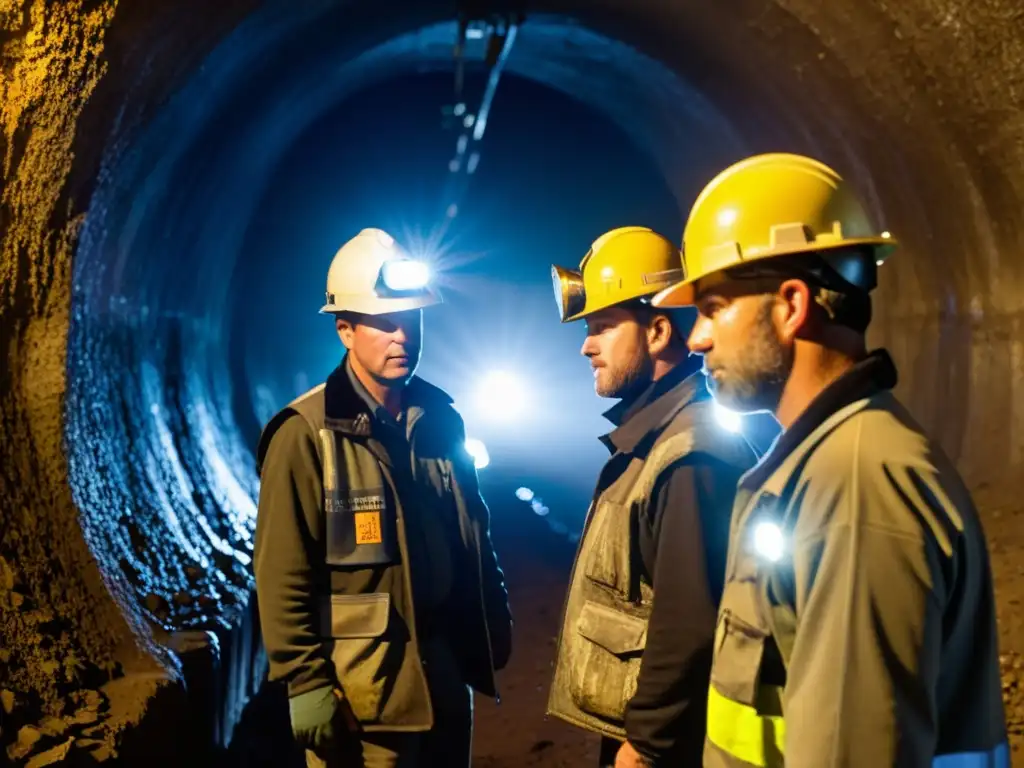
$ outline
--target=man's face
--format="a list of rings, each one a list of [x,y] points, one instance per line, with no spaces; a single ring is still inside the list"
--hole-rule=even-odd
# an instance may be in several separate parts
[[[648,347],[647,324],[639,322],[629,310],[618,307],[611,307],[594,313],[586,318],[587,335],[580,352],[590,360],[593,370],[595,391],[600,397],[617,398],[626,397],[647,385],[652,379],[654,366]]]
[[[741,295],[725,286],[702,294],[697,303],[699,315],[688,341],[691,352],[704,356],[704,371],[710,389],[719,403],[728,409],[743,413],[758,411],[775,411],[793,366],[793,346],[780,336],[774,311],[776,294]]]
[[[407,382],[413,375],[418,365],[421,351],[422,327],[422,309],[378,315],[360,315],[354,323],[347,320],[338,320],[338,332],[343,343],[359,364],[368,374],[381,383],[387,385]]]

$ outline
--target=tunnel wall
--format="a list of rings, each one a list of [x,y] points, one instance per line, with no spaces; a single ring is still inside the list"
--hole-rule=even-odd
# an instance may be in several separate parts
[[[180,660],[158,640],[121,562],[98,559],[104,527],[117,529],[134,504],[117,495],[130,451],[113,449],[96,468],[92,484],[73,483],[75,440],[101,445],[116,424],[122,391],[87,392],[83,406],[95,430],[66,430],[66,412],[81,384],[68,374],[68,344],[75,284],[71,262],[105,150],[130,133],[176,79],[175,67],[195,63],[178,51],[161,48],[157,33],[196,25],[215,37],[221,30],[210,8],[204,20],[169,18],[189,11],[188,3],[165,7],[163,14],[119,10],[116,2],[0,2],[0,107],[2,111],[0,201],[0,338],[5,353],[0,375],[0,673],[0,760],[19,764],[33,754],[43,763],[88,752],[95,760],[146,760],[153,765],[181,764],[188,737]],[[131,358],[103,356],[119,340],[116,328],[107,341],[88,339],[83,352],[97,354],[96,365],[130,366]],[[132,101],[130,83],[154,65],[145,99]],[[93,519],[83,515],[83,503],[103,513]],[[202,46],[203,35],[193,28],[188,34]]]
[[[3,170],[0,209],[0,341],[5,355],[0,371],[0,514],[0,696],[2,703],[0,745],[15,741],[17,725],[64,714],[90,725],[98,708],[120,705],[114,692],[98,693],[112,674],[138,673],[149,676],[143,701],[154,698],[163,681],[174,679],[173,662],[140,632],[139,612],[113,575],[97,567],[83,534],[69,483],[63,431],[67,332],[70,313],[71,263],[85,200],[75,198],[70,186],[80,119],[106,69],[100,57],[116,4],[71,2],[58,5],[38,3],[0,5],[3,75],[0,81]],[[144,707],[125,707],[110,716],[123,724],[136,722]]]
[[[81,691],[104,687],[112,674],[150,681],[147,695],[117,711],[126,723],[140,717],[155,690],[174,687],[181,664],[157,640],[175,629],[237,626],[246,608],[254,485],[249,450],[236,439],[225,317],[236,300],[229,288],[248,214],[274,161],[306,123],[360,84],[448,56],[447,46],[429,38],[359,56],[402,33],[445,18],[446,3],[304,3],[299,14],[285,3],[227,2],[8,2],[0,4],[2,197],[0,201],[0,337],[6,354],[0,402],[3,531],[0,541],[0,689],[16,693],[0,744],[11,743],[10,725],[43,713],[70,716],[85,706]],[[1013,1],[908,0],[902,4],[789,0],[709,4],[577,0],[530,5],[634,46],[658,60],[701,98],[592,43],[586,31],[522,37],[530,56],[509,65],[604,109],[658,157],[685,211],[703,179],[744,152],[783,149],[815,152],[851,176],[906,248],[883,271],[873,340],[891,348],[901,369],[900,394],[958,462],[983,505],[1014,499],[1024,451],[1021,328],[1021,175],[1024,153],[1024,14]],[[637,83],[637,99],[618,99],[598,78]],[[667,96],[687,109],[658,105]]]

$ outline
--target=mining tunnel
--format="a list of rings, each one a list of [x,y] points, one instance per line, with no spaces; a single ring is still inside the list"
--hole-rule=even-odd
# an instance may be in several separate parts
[[[223,1],[3,0],[0,4],[2,151],[0,330],[3,346],[0,457],[0,753],[15,764],[256,765],[285,725],[278,700],[260,698],[263,670],[250,564],[257,488],[252,437],[260,422],[250,381],[231,350],[241,332],[231,278],[246,265],[243,242],[267,177],[306,126],[359,90],[406,73],[451,70],[457,8],[447,1]],[[1015,755],[1024,742],[1023,628],[1019,608],[1024,592],[1019,476],[1024,469],[1024,389],[1017,385],[1024,359],[1024,11],[1015,0],[684,2],[677,0],[536,1],[515,8],[526,13],[506,70],[590,105],[617,125],[655,161],[682,215],[706,179],[746,153],[781,150],[812,153],[840,169],[867,195],[874,216],[903,241],[903,253],[885,266],[871,342],[889,348],[901,371],[898,393],[960,466],[984,515],[996,572],[1006,696]],[[573,748],[504,744],[497,716],[480,706],[479,765],[573,765]],[[526,656],[509,674],[548,664]]]

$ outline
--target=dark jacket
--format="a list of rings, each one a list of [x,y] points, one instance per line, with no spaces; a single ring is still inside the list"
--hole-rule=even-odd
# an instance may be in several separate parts
[[[548,710],[569,722],[613,738],[626,739],[654,765],[673,765],[701,759],[715,618],[724,575],[730,513],[738,478],[755,463],[755,455],[742,437],[720,428],[702,374],[687,377],[679,368],[627,406],[617,406],[606,415],[619,426],[602,440],[613,454],[600,475],[577,555],[565,610]]]
[[[473,461],[465,449],[464,425],[446,393],[415,377],[405,390],[404,435],[395,436],[357,393],[343,363],[324,383],[284,408],[265,428],[257,455],[261,479],[254,562],[263,636],[269,658],[271,679],[285,681],[292,696],[323,686],[341,686],[365,730],[426,730],[434,719],[418,643],[422,633],[444,631],[460,659],[464,681],[485,695],[496,696],[495,671],[505,666],[511,649],[511,618],[503,576],[489,535],[489,511],[480,495]],[[429,538],[421,533],[446,530],[444,555],[456,575],[443,602],[417,608],[431,575]]]

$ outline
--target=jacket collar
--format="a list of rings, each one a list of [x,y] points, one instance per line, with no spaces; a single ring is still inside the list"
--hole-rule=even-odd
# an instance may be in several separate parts
[[[683,363],[652,384],[633,401],[617,403],[603,415],[617,428],[599,438],[610,452],[633,453],[647,436],[658,433],[684,408],[691,403],[710,397],[703,374],[699,372],[687,375],[689,368]]]
[[[379,419],[370,407],[370,401],[357,391],[347,369],[346,359],[327,378],[325,389],[325,427],[354,436],[368,437],[373,433],[372,424]],[[407,384],[404,394],[410,430],[413,422],[424,413],[442,406],[451,406],[454,401],[447,393],[415,375]]]
[[[740,486],[747,489],[754,489],[763,486],[789,456],[825,422],[844,409],[859,401],[895,387],[898,377],[897,371],[891,357],[885,349],[879,349],[872,352],[837,379],[818,395],[788,429],[779,435],[760,462],[741,479]]]

